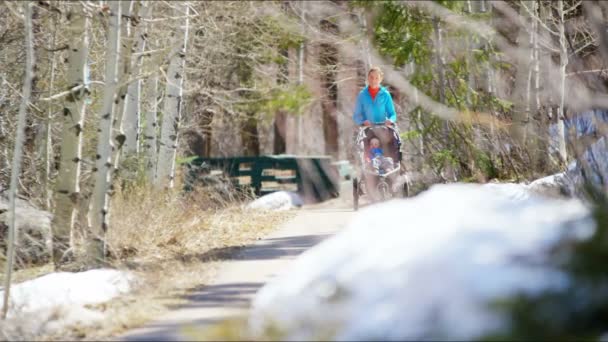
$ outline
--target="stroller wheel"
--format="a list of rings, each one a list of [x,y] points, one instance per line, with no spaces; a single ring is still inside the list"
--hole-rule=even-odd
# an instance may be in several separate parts
[[[404,198],[410,197],[409,196],[409,185],[407,181],[403,184],[403,189],[401,190],[403,190],[402,194]]]
[[[391,195],[390,188],[387,182],[383,180],[382,180],[378,183],[377,188],[378,193],[380,201],[384,201],[390,199]]]
[[[353,179],[353,206],[355,211],[359,210],[358,209],[359,199],[359,191],[360,193],[358,178],[356,177],[354,178]]]

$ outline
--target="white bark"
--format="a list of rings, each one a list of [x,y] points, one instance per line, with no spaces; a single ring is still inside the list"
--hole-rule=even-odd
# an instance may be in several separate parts
[[[146,174],[149,181],[153,182],[155,174],[157,157],[157,122],[158,100],[158,74],[146,80],[147,89],[146,93],[148,105],[146,111],[145,120],[144,147],[144,151],[146,158]]]
[[[557,3],[559,19],[558,26],[560,54],[559,83],[559,103],[557,115],[558,147],[558,151],[562,162],[567,163],[566,135],[564,123],[565,115],[564,107],[565,101],[566,71],[566,67],[568,63],[568,56],[565,32],[564,7],[563,0],[558,0]]]
[[[145,80],[145,92],[146,100],[144,126],[144,139],[143,144],[145,159],[145,163],[146,176],[151,184],[154,182],[157,159],[157,138],[158,134],[157,131],[158,125],[157,118],[159,99],[158,86],[159,88],[159,75],[156,73],[152,73],[152,76]],[[158,69],[158,64],[159,56],[157,55],[145,64],[149,72],[154,71],[154,69]],[[159,46],[158,40],[156,40],[156,47]]]
[[[443,54],[443,48],[442,29],[440,25],[440,19],[437,17],[433,17],[433,24],[435,51],[435,60],[437,71],[439,85],[438,86],[438,99],[440,103],[445,103],[446,78],[445,77],[445,64]],[[456,175],[451,165],[446,161],[444,168],[444,174],[441,176],[448,180],[456,180]],[[446,147],[450,145],[450,135],[449,122],[445,121],[443,124],[444,143]]]
[[[122,149],[125,142],[125,137],[124,130],[122,126],[125,109],[125,102],[128,85],[124,84],[129,78],[131,74],[131,50],[133,45],[133,41],[130,37],[130,19],[121,19],[120,23],[122,24],[120,40],[120,44],[124,47],[119,55],[119,59],[118,74],[117,78],[121,85],[118,90],[118,96],[113,111],[114,117],[112,121],[113,129],[112,137],[114,148],[112,151],[112,160],[116,170],[119,166],[119,161]],[[121,16],[131,17],[132,13],[133,0],[120,1],[121,12]]]
[[[71,237],[76,217],[77,203],[80,191],[79,187],[82,153],[82,134],[85,117],[85,100],[87,96],[87,90],[82,86],[80,89],[71,93],[65,100],[62,119],[63,123],[60,148],[60,165],[54,194],[55,208],[52,224],[53,234],[53,258],[56,266],[60,264],[64,255],[72,244]],[[86,66],[88,55],[88,18],[84,12],[78,10],[68,13],[68,70],[67,81],[70,88],[82,85],[86,82]]]
[[[48,103],[47,115],[44,130],[42,151],[43,161],[43,169],[42,183],[44,194],[44,210],[51,210],[51,194],[49,182],[51,174],[52,142],[52,123],[53,103]],[[54,90],[54,86],[56,66],[56,60],[54,52],[50,51],[49,54],[49,58],[51,61],[51,66],[49,88],[49,97],[53,95]],[[53,36],[48,50],[50,50],[55,46],[57,25],[54,19],[52,19],[53,27]]]
[[[19,110],[16,137],[13,156],[9,194],[9,218],[8,227],[7,258],[4,279],[4,298],[2,312],[2,318],[5,319],[8,311],[12,270],[14,261],[16,229],[15,220],[15,204],[18,187],[18,180],[21,169],[22,152],[24,140],[24,133],[26,121],[27,109],[31,94],[33,76],[34,56],[33,42],[32,21],[32,8],[33,4],[30,2],[24,2],[24,8],[26,59],[26,67],[22,93],[22,97]]]
[[[526,22],[519,28],[518,39],[519,48],[523,51],[526,51],[527,59],[522,58],[517,65],[517,69],[513,94],[514,106],[511,129],[511,135],[521,148],[525,148],[526,144],[526,128],[529,118],[529,113],[531,94],[532,69],[534,58],[534,52],[532,48],[534,33],[530,24],[535,21],[529,14],[534,5],[534,1],[526,0],[520,2],[520,18]]]
[[[540,69],[540,53],[538,33],[538,23],[534,20],[534,28],[533,51],[533,61],[534,59],[533,68],[533,72],[534,92],[533,90],[534,98],[532,104],[531,111],[536,114],[541,107],[540,98],[540,76],[541,78]],[[534,3],[535,7],[535,11],[539,11],[538,5],[535,1]],[[545,127],[542,128],[545,129]]]
[[[360,14],[360,18],[364,35],[364,38],[362,42],[363,46],[362,46],[364,54],[366,65],[366,71],[369,70],[372,64],[370,49],[369,35],[370,35],[371,28],[369,27],[366,15],[368,11],[362,10]]]
[[[95,263],[104,257],[104,237],[109,221],[109,200],[108,195],[111,183],[111,173],[113,166],[111,155],[113,147],[111,135],[113,112],[117,89],[117,72],[120,44],[120,29],[121,10],[119,2],[109,2],[110,10],[109,31],[107,43],[105,78],[105,86],[102,105],[101,118],[99,125],[99,137],[97,149],[95,172],[95,183],[92,195],[89,216],[90,233],[88,249],[88,255],[91,262]]]
[[[424,141],[425,139],[424,128],[422,124],[422,111],[418,108],[419,106],[418,88],[415,88],[413,95],[413,106],[416,107],[416,128],[420,134],[418,139],[419,145],[419,153],[422,158],[425,152],[424,153],[425,145]],[[416,71],[416,64],[413,60],[408,63],[409,72],[408,73],[408,77],[413,77]]]
[[[122,126],[125,136],[125,144],[122,151],[126,154],[132,154],[139,153],[140,119],[141,108],[140,105],[141,80],[136,80],[128,85],[127,94],[125,100],[125,111],[122,122]],[[131,74],[135,76],[139,74],[144,52],[146,47],[146,22],[140,22],[133,37],[135,41],[131,53]],[[142,18],[148,18],[151,6],[147,1],[142,1]],[[137,53],[133,52],[137,49]]]
[[[298,85],[304,84],[304,72],[305,46],[305,42],[301,42],[298,51],[298,58],[297,62],[298,74]],[[296,121],[297,119],[297,150],[302,152],[303,148],[303,128],[302,115],[298,115]],[[300,5],[301,15],[300,24],[306,36],[307,31],[306,18],[307,13],[306,9],[308,4],[307,5],[307,1],[300,1]]]
[[[164,102],[160,146],[159,150],[155,183],[157,187],[173,187],[176,154],[177,150],[180,115],[182,95],[183,90],[182,86],[183,80],[186,49],[186,45],[188,37],[188,18],[189,6],[184,3],[175,3],[176,16],[186,16],[186,22],[178,28],[174,34],[174,42],[176,49],[172,54],[167,74],[167,82]]]

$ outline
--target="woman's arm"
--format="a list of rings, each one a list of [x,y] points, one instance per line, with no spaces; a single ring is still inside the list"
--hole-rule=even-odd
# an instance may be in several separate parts
[[[393,101],[391,96],[389,92],[387,90],[388,100],[387,102],[386,100],[386,106],[385,110],[387,114],[387,119],[393,122],[394,123],[396,123],[396,112],[395,110]]]
[[[355,109],[353,114],[353,118],[354,122],[358,125],[362,125],[366,119],[365,118],[363,112],[363,106],[361,98],[361,94],[358,94]]]

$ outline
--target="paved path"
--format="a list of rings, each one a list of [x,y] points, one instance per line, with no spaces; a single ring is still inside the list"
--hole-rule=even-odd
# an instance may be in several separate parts
[[[130,332],[121,338],[128,341],[168,341],[184,340],[188,338],[180,334],[181,328],[193,325],[202,326],[232,317],[245,314],[249,306],[250,301],[260,287],[270,279],[286,269],[290,262],[300,254],[347,225],[354,213],[350,207],[350,203],[334,202],[300,210],[296,217],[285,223],[283,227],[253,245],[246,247],[232,258],[221,265],[217,275],[211,283],[192,293],[189,297],[189,303],[142,328]]]

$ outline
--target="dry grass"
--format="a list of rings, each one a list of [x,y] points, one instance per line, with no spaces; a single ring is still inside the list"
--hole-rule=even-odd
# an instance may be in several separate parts
[[[222,200],[210,191],[198,190],[185,194],[177,190],[159,192],[147,187],[134,187],[115,194],[112,199],[111,224],[107,237],[110,265],[120,269],[127,269],[135,273],[140,281],[135,291],[93,308],[107,314],[104,321],[88,327],[75,326],[56,335],[38,336],[43,340],[98,340],[109,339],[141,325],[184,301],[182,297],[191,289],[198,287],[212,279],[215,270],[223,258],[233,253],[235,249],[261,238],[294,214],[292,213],[255,211],[244,209],[238,200]]]

